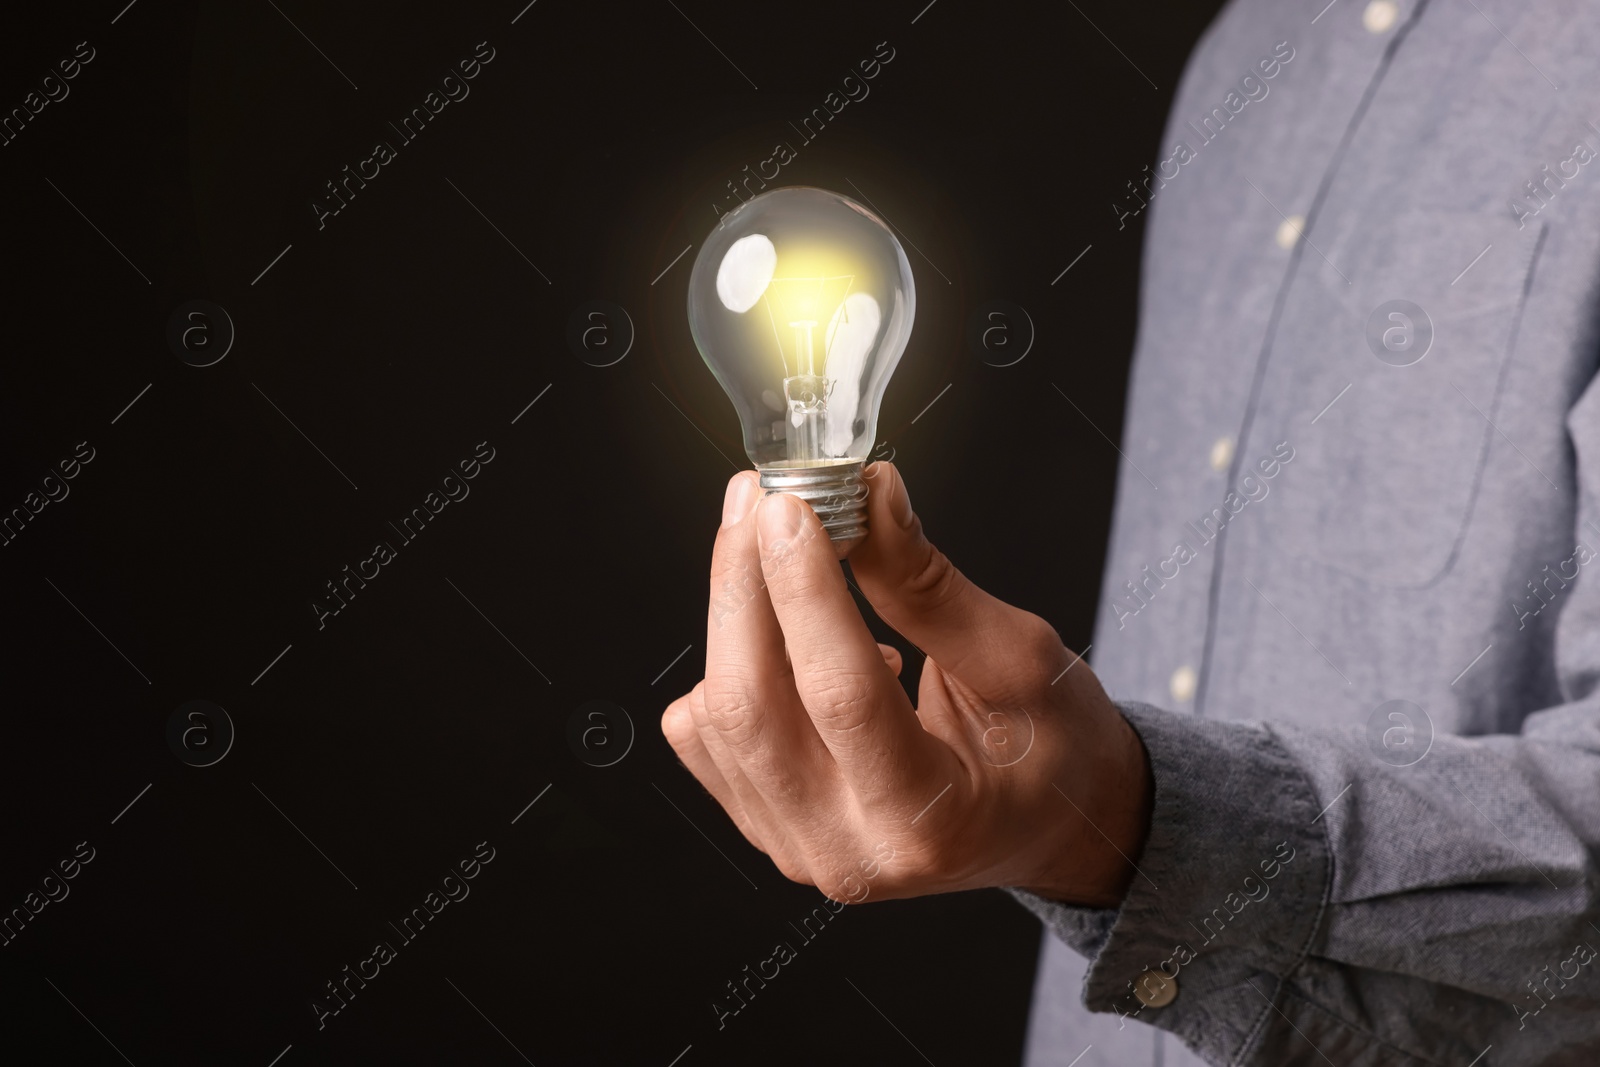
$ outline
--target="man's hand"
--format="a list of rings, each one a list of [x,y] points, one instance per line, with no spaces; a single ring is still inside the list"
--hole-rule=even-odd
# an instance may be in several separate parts
[[[833,548],[810,506],[783,493],[763,497],[754,471],[731,480],[713,555],[706,678],[665,710],[661,729],[685,765],[723,806],[751,843],[770,856],[785,876],[841,901],[912,896],[990,886],[1020,886],[1053,898],[1089,906],[1116,907],[1123,897],[1148,827],[1152,787],[1142,744],[1086,665],[1064,647],[1049,623],[979,590],[925,539],[900,474],[886,462],[869,466],[869,532],[850,557],[861,591],[884,621],[926,653],[916,708],[899,684],[900,655],[874,641],[851,596]]]

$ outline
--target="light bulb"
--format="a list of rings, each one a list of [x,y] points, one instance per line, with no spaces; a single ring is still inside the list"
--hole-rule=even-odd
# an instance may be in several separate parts
[[[741,422],[746,453],[757,468],[763,489],[800,496],[815,510],[841,559],[866,534],[866,486],[862,472],[876,437],[878,411],[885,388],[909,340],[915,308],[915,287],[909,262],[897,238],[876,214],[846,197],[817,187],[781,187],[758,195],[722,217],[696,257],[687,292],[691,331],[702,357],[735,406]]]

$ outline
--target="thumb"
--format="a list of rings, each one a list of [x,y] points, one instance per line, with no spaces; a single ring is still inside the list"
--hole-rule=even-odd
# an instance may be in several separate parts
[[[864,471],[869,486],[867,536],[850,554],[850,567],[863,594],[884,621],[922,650],[944,670],[985,695],[998,696],[1015,691],[1035,692],[1041,677],[1045,685],[1072,661],[1053,628],[1040,617],[1002,601],[973,584],[926,538],[901,475],[891,463],[877,461]]]

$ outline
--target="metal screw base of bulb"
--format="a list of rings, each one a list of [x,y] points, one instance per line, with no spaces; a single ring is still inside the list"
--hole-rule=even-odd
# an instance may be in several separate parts
[[[867,530],[866,500],[868,488],[863,476],[864,461],[802,468],[764,469],[760,471],[760,484],[767,493],[784,492],[806,501],[816,513],[834,546],[838,558],[842,559],[865,537]]]

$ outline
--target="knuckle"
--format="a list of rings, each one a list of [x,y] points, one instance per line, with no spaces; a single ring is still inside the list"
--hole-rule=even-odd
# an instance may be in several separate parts
[[[804,885],[812,885],[816,884],[807,865],[793,857],[786,849],[779,849],[769,854],[774,864],[785,878],[792,882]]]
[[[754,688],[744,679],[726,676],[707,683],[705,695],[705,721],[733,750],[745,749],[758,742],[764,733],[760,702]]]
[[[1046,683],[1058,674],[1064,658],[1064,646],[1055,628],[1042,618],[1031,613],[1023,613],[1023,618],[1019,626],[1020,631],[1018,645],[1026,655],[1026,669],[1030,675],[1030,681],[1036,682],[1042,677]]]
[[[902,593],[914,602],[927,608],[938,608],[956,599],[962,591],[965,578],[944,553],[924,539],[921,543],[927,547],[921,559],[913,562],[902,584]]]
[[[814,720],[836,732],[848,733],[864,725],[877,702],[878,694],[872,679],[855,671],[835,668],[812,680],[807,688],[808,706]]]
[[[824,873],[814,874],[814,884],[819,891],[832,900],[847,902],[861,897],[863,885],[852,869],[838,870],[830,868]]]
[[[959,864],[952,842],[948,835],[931,832],[915,832],[899,837],[892,853],[892,881],[899,884],[929,887],[947,884]]]
[[[823,568],[809,565],[802,539],[808,535],[804,531],[793,540],[773,546],[764,558],[763,566],[770,595],[778,603],[805,602],[824,590],[824,584],[831,576]]]

